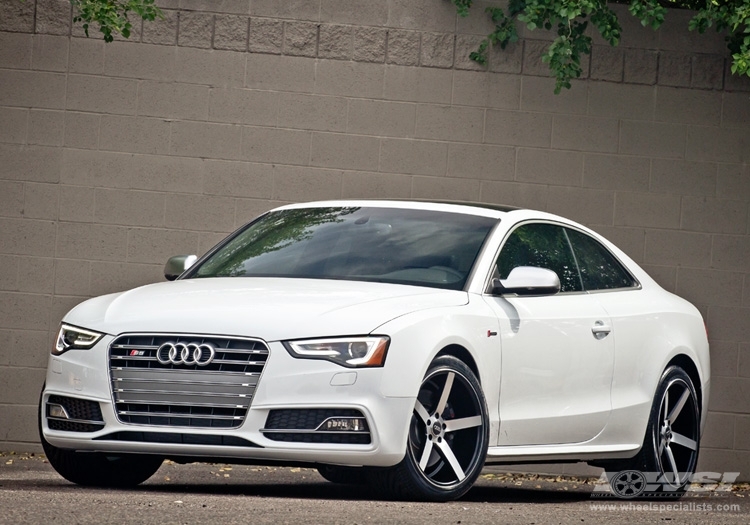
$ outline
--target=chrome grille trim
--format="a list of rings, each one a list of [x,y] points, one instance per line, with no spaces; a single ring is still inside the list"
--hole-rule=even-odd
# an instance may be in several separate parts
[[[121,423],[155,426],[203,428],[238,428],[244,421],[269,354],[268,347],[261,339],[196,334],[164,334],[132,333],[119,336],[109,345],[109,362],[111,389],[117,418]],[[165,364],[157,359],[157,350],[165,343],[209,343],[215,350],[214,360],[207,364]]]

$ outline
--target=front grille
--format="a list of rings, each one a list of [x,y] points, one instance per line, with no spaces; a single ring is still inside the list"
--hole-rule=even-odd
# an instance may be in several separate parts
[[[104,428],[104,423],[100,406],[97,402],[82,399],[56,395],[51,395],[48,400],[46,406],[47,426],[52,430],[74,432],[95,432]],[[64,409],[69,419],[63,419],[56,417],[52,417],[50,412],[51,405],[59,405]]]
[[[122,422],[142,425],[205,428],[238,428],[244,420],[268,356],[268,349],[262,341],[251,339],[196,335],[130,334],[117,338],[110,346],[110,375],[117,417]],[[170,344],[211,345],[215,350],[213,358],[207,365],[202,358],[200,364],[174,364],[179,358],[165,364],[157,358],[157,352],[161,345]],[[160,360],[167,361],[164,351]]]
[[[362,444],[371,444],[371,436],[367,424],[359,431],[336,431],[324,430],[324,423],[331,418],[357,418],[366,419],[361,411],[354,409],[330,409],[284,409],[270,410],[265,426],[262,430],[263,436],[273,441],[313,443]]]

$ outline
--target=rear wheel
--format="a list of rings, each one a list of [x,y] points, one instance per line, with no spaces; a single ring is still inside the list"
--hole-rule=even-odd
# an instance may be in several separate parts
[[[397,497],[433,501],[447,501],[459,498],[469,490],[479,475],[484,464],[488,446],[489,427],[486,402],[478,380],[472,371],[463,362],[452,356],[443,356],[436,359],[429,368],[421,384],[410,423],[406,453],[404,459],[396,466],[383,472],[384,488]]]

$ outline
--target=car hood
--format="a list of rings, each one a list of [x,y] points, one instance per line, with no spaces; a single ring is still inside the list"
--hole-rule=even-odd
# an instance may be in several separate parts
[[[130,332],[194,333],[258,337],[267,341],[312,337],[368,334],[389,320],[418,310],[467,304],[468,298],[466,292],[394,284],[328,280],[261,278],[235,278],[189,279],[148,285],[128,291],[94,298],[78,305],[63,320],[68,323],[114,335]]]

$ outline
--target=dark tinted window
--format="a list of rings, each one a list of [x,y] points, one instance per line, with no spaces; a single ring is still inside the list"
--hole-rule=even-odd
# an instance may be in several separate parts
[[[567,230],[579,267],[583,284],[585,290],[596,290],[631,287],[636,284],[632,277],[609,251],[597,241],[586,234],[573,230]]]
[[[285,210],[269,213],[245,228],[191,273],[187,277],[220,277],[241,276],[292,277],[360,280],[409,284],[454,289],[462,289],[482,245],[497,219],[456,213],[404,209],[351,207],[347,208],[306,208]]]
[[[513,231],[502,248],[497,264],[497,271],[501,279],[506,279],[513,268],[521,266],[530,266],[550,269],[555,272],[560,280],[562,292],[581,291],[582,287],[571,249],[562,227],[550,224],[527,224],[519,227]]]

